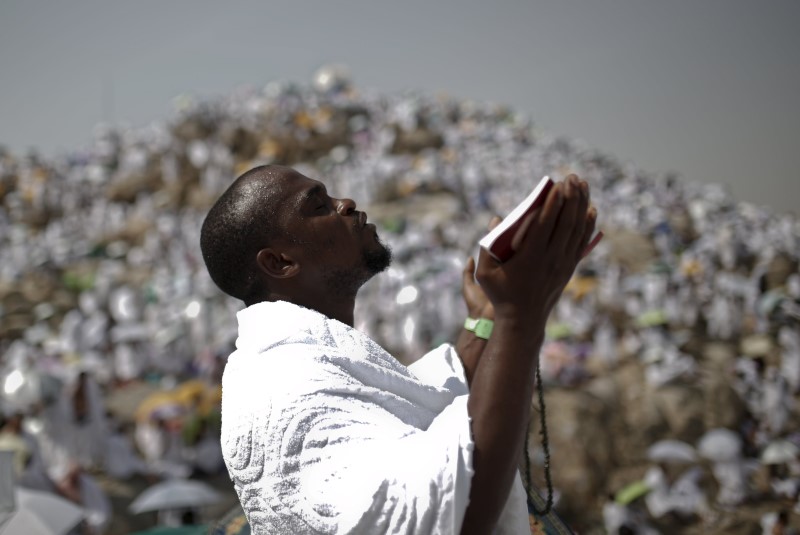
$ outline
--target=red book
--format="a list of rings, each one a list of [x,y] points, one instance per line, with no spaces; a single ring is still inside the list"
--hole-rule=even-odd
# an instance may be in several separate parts
[[[528,196],[513,209],[499,224],[480,240],[479,244],[499,262],[503,262],[509,259],[513,254],[512,242],[526,215],[542,205],[554,183],[549,177],[545,176]],[[596,230],[586,248],[582,253],[582,257],[588,255],[597,244],[603,236],[602,231]]]

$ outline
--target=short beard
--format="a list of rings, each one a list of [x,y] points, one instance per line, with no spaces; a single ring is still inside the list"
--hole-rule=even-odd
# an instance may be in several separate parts
[[[378,242],[379,247],[375,250],[369,250],[364,252],[363,257],[364,266],[366,267],[370,278],[375,275],[384,271],[390,266],[393,258],[392,252],[390,247],[379,241]]]
[[[391,264],[393,258],[391,249],[379,241],[379,248],[365,251],[362,256],[362,269],[338,269],[329,271],[324,274],[327,287],[332,294],[342,297],[354,296],[360,288],[364,284],[377,274],[387,269]]]

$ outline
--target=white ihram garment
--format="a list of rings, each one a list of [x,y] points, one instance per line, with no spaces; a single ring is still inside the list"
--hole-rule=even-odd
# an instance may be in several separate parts
[[[322,534],[391,533],[415,535],[459,533],[467,505],[472,474],[473,445],[467,408],[468,393],[461,364],[451,345],[441,346],[407,369],[365,334],[316,312],[285,302],[255,304],[238,313],[239,335],[222,380],[222,445],[225,462],[253,533]],[[495,533],[530,533],[524,490],[517,475]]]

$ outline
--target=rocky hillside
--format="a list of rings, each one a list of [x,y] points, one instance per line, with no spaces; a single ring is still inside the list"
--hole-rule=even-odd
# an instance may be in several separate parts
[[[729,428],[742,439],[741,458],[752,465],[742,499],[734,505],[717,503],[720,485],[709,458],[696,461],[711,513],[645,518],[664,533],[751,533],[762,513],[794,505],[780,499],[770,485],[769,466],[757,461],[769,443],[780,438],[798,442],[797,393],[800,389],[800,221],[734,200],[719,185],[650,173],[571,140],[545,133],[529,118],[505,107],[418,93],[379,94],[359,88],[338,71],[328,69],[307,85],[273,82],[262,90],[244,89],[214,100],[176,99],[176,112],[168,119],[135,129],[98,125],[93,145],[56,159],[0,153],[0,344],[5,372],[68,363],[91,371],[105,385],[151,373],[185,376],[211,360],[228,354],[235,336],[234,314],[240,305],[221,294],[207,276],[199,251],[199,230],[205,211],[236,175],[263,162],[290,165],[329,184],[330,191],[356,199],[380,226],[383,238],[395,249],[395,267],[363,288],[356,312],[357,325],[407,363],[431,346],[454,338],[466,313],[459,294],[460,271],[493,214],[505,214],[545,173],[558,179],[573,171],[589,181],[606,237],[582,265],[553,316],[542,358],[554,484],[560,496],[558,511],[584,533],[602,533],[602,510],[608,496],[642,477],[652,465],[646,450],[660,439],[680,439],[695,447],[708,429]],[[543,486],[538,424],[531,425],[534,480]]]

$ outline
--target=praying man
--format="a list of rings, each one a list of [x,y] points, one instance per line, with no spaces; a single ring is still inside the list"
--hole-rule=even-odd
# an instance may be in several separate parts
[[[574,271],[594,229],[597,211],[589,204],[589,185],[572,174],[551,189],[543,206],[527,216],[514,241],[515,255],[501,264],[482,250],[477,262],[467,261],[462,289],[470,317],[455,346],[445,343],[406,367],[363,333],[353,328],[355,302],[360,286],[390,265],[392,255],[363,211],[351,199],[334,197],[324,183],[282,166],[259,166],[239,176],[212,206],[201,228],[201,249],[209,274],[222,291],[244,302],[245,308],[238,313],[238,337],[222,378],[222,446],[225,463],[253,534],[530,534],[525,492],[518,470],[546,320]]]

